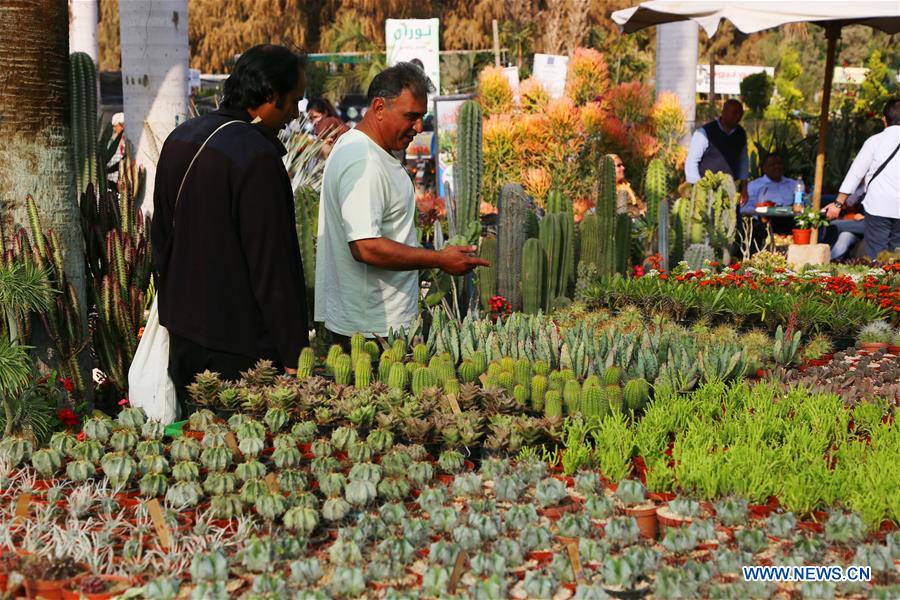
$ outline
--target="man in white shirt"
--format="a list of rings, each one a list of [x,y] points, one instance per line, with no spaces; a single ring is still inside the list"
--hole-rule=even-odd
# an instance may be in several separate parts
[[[772,153],[767,156],[763,164],[763,176],[752,180],[748,186],[748,202],[740,208],[743,215],[753,215],[758,204],[767,201],[772,202],[777,206],[792,206],[797,180],[783,176],[784,170],[784,164],[782,159],[778,154]]]
[[[749,174],[749,163],[746,131],[739,125],[744,111],[742,103],[735,99],[729,99],[724,104],[719,118],[704,125],[693,134],[685,164],[685,174],[687,182],[693,184],[700,180],[707,170],[714,172],[727,172],[736,182],[740,181],[741,201],[742,206],[747,202],[748,196],[747,181]]]
[[[865,182],[866,191],[863,203],[866,212],[864,241],[867,255],[874,260],[881,251],[900,249],[900,98],[894,98],[887,101],[883,112],[885,129],[866,140],[841,185],[835,202],[825,208],[828,219],[838,218],[848,198],[861,182]]]
[[[337,342],[346,345],[348,337],[359,331],[368,337],[386,336],[390,330],[408,328],[417,318],[419,295],[418,269],[439,268],[452,275],[463,275],[478,266],[489,266],[487,262],[473,255],[475,246],[454,246],[435,251],[419,248],[416,230],[417,213],[413,186],[408,174],[392,153],[404,150],[423,127],[422,119],[427,111],[427,95],[435,89],[423,70],[410,63],[399,63],[377,74],[368,90],[369,108],[360,124],[339,138],[327,160],[320,200],[316,265],[315,320],[324,323]]]

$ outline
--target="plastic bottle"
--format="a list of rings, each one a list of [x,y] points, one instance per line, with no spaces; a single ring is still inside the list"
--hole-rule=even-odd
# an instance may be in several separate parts
[[[794,191],[793,212],[797,213],[802,211],[804,206],[805,186],[802,178],[798,177],[797,180]]]

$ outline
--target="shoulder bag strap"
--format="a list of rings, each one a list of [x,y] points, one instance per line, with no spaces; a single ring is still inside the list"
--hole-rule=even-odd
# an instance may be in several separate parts
[[[175,204],[173,208],[173,217],[172,222],[174,231],[175,221],[175,214],[185,182],[190,171],[199,155],[210,140],[214,135],[224,128],[235,123],[242,123],[245,121],[237,120],[231,120],[221,125],[212,132],[206,139],[197,151],[189,164],[180,184],[178,190],[176,197]]]
[[[870,187],[872,182],[885,168],[891,161],[894,157],[900,150],[900,144],[898,144],[893,151],[883,163],[879,167],[870,179],[866,187],[866,192],[868,189]]]

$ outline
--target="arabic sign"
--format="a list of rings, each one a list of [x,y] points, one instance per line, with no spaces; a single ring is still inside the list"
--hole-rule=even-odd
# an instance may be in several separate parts
[[[430,78],[436,89],[436,93],[440,93],[439,33],[439,19],[386,19],[386,45],[387,65],[392,66],[400,62],[416,59],[421,61],[425,72]]]
[[[558,98],[564,95],[568,61],[568,56],[540,54],[534,54],[533,76],[538,80],[552,98]]]
[[[763,71],[767,72],[770,77],[774,78],[775,71],[773,67],[762,66],[730,65],[724,65],[716,64],[715,69],[715,90],[718,95],[740,95],[740,82],[749,75]],[[696,93],[709,93],[710,83],[710,66],[705,64],[697,64],[697,78]]]

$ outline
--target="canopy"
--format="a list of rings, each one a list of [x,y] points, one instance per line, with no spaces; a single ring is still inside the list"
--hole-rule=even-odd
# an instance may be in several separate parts
[[[739,30],[747,34],[791,23],[810,22],[825,28],[828,42],[820,118],[819,141],[814,187],[813,205],[817,210],[820,204],[831,92],[837,40],[842,26],[857,24],[869,26],[891,34],[900,33],[900,2],[895,0],[841,1],[796,1],[788,3],[779,0],[767,1],[698,1],[650,0],[637,6],[613,12],[612,17],[624,32],[629,33],[651,26],[678,21],[694,20],[711,36],[715,34],[721,21],[726,18]]]

